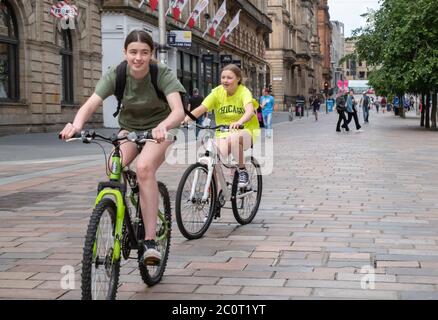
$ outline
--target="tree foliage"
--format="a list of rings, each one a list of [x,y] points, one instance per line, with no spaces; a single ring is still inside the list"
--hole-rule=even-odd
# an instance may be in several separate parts
[[[381,94],[395,93],[400,95],[406,92],[419,93],[438,92],[438,0],[382,0],[380,9],[366,14],[368,23],[365,27],[355,30],[354,34],[358,40],[356,44],[356,52],[360,60],[366,60],[368,65],[376,67],[369,80],[370,84]]]

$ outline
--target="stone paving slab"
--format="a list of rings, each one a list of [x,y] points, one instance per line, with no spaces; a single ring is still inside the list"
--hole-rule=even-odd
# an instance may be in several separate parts
[[[213,300],[232,299],[265,300],[280,299],[438,299],[438,204],[436,200],[438,172],[438,134],[418,127],[419,119],[399,119],[390,114],[372,114],[364,133],[339,134],[335,132],[336,115],[323,115],[317,123],[310,118],[274,125],[274,170],[264,177],[264,190],[259,212],[251,224],[243,226],[236,223],[230,209],[223,209],[221,220],[215,221],[202,239],[191,241],[184,239],[174,223],[168,267],[161,283],[150,289],[142,283],[135,261],[123,262],[117,299],[209,299]],[[80,276],[83,242],[96,191],[97,182],[105,179],[100,158],[90,154],[86,159],[52,159],[48,162],[0,162],[0,190],[2,198],[0,205],[0,299],[80,299]],[[187,165],[165,165],[159,171],[158,178],[166,183],[173,198],[179,181]],[[75,290],[62,290],[60,284],[63,266],[72,266],[75,271]],[[374,289],[362,289],[360,282],[373,271]],[[46,195],[26,202],[25,194]],[[12,208],[8,200],[15,197],[19,200]]]

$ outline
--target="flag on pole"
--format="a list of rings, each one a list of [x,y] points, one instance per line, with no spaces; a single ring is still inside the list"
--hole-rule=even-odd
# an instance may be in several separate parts
[[[158,5],[158,1],[160,0],[149,0],[149,5],[152,11],[155,11]],[[146,0],[142,0],[138,7],[139,8],[141,8],[145,1]]]
[[[221,43],[221,44],[225,43],[226,38],[230,35],[233,30],[238,26],[239,22],[240,13],[241,9],[240,8],[236,15],[230,23],[226,30],[221,37],[217,43],[217,44]]]
[[[167,16],[171,11],[173,17],[175,20],[179,20],[181,13],[184,8],[188,2],[188,0],[171,0],[170,5],[169,3],[169,8],[166,13]]]
[[[224,0],[221,6],[216,13],[212,21],[213,22],[209,22],[207,28],[202,36],[205,37],[206,33],[209,32],[209,34],[213,37],[215,37],[215,34],[216,30],[220,24],[226,14],[226,0]]]
[[[188,24],[190,29],[192,29],[196,22],[201,12],[208,6],[209,0],[199,0],[189,18],[185,24],[184,27],[184,29],[187,25]]]

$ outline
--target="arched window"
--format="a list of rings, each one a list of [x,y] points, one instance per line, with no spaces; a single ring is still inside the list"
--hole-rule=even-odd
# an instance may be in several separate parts
[[[60,52],[62,60],[61,70],[62,80],[62,103],[74,103],[73,80],[73,59],[72,40],[70,30],[61,30],[60,40],[60,44],[61,48]]]
[[[16,21],[14,13],[8,1],[2,1],[0,4],[0,100],[17,100],[19,96],[18,75],[18,34]]]

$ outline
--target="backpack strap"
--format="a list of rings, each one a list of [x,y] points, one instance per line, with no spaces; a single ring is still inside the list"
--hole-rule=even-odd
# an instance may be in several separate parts
[[[119,114],[122,107],[122,101],[125,89],[126,83],[126,79],[127,61],[125,60],[118,65],[116,71],[116,83],[114,95],[115,95],[118,104],[116,112],[112,115],[115,117]],[[157,95],[160,100],[167,103],[166,95],[158,88],[158,67],[156,63],[152,63],[148,66],[150,67],[151,81],[153,85]],[[183,107],[185,114],[189,116],[192,120],[196,121],[197,119],[190,111]]]
[[[118,104],[116,112],[112,115],[115,117],[119,114],[122,107],[122,101],[125,89],[126,81],[126,79],[127,61],[125,60],[118,65],[116,69],[116,82],[114,95],[115,95]]]
[[[158,68],[157,64],[151,63],[149,66],[149,71],[151,75],[151,81],[153,85],[157,95],[159,99],[167,103],[167,100],[164,94],[158,87]]]

